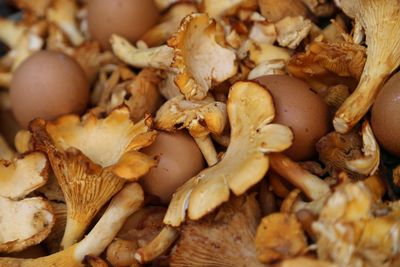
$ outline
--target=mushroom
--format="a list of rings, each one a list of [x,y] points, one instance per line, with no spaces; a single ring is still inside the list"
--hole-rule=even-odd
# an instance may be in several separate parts
[[[301,190],[309,199],[314,200],[318,199],[325,196],[331,192],[329,185],[321,179],[305,170],[297,163],[282,154],[274,153],[269,155],[271,167],[274,171],[284,178],[289,182]]]
[[[290,146],[293,135],[288,127],[277,124],[270,124],[274,118],[275,112],[271,95],[261,86],[252,82],[236,82],[230,89],[227,105],[227,109],[231,127],[231,140],[226,152],[221,161],[213,166],[204,170],[181,186],[173,196],[164,220],[165,225],[178,226],[185,220],[186,208],[190,219],[195,220],[199,219],[210,212],[229,199],[231,189],[235,195],[240,195],[263,178],[269,167],[269,160],[268,153],[282,151]]]
[[[258,43],[250,40],[245,42],[245,43],[241,49],[248,52],[248,56],[249,60],[253,62],[255,65],[259,65],[265,62],[273,60],[282,60],[286,62],[290,59],[290,52],[288,49],[276,46],[272,44],[266,43]]]
[[[45,155],[39,152],[32,152],[15,158],[11,161],[0,159],[0,196],[15,200],[23,198],[31,192],[47,183],[49,166]]]
[[[121,189],[125,181],[135,181],[148,172],[150,168],[156,165],[155,160],[138,151],[140,149],[151,144],[156,136],[156,132],[151,130],[148,125],[151,121],[147,118],[135,124],[129,118],[129,111],[125,106],[113,111],[105,119],[98,119],[92,114],[88,114],[81,120],[77,115],[65,115],[53,122],[46,122],[40,119],[35,120],[30,126],[36,148],[46,152],[58,181],[64,194],[68,210],[67,224],[62,243],[63,248],[70,246],[80,239],[90,222],[101,207],[117,192]]]
[[[60,252],[48,256],[35,259],[33,259],[0,258],[0,266],[7,266],[11,267],[18,266],[35,267],[33,266],[50,267],[54,266],[65,267],[78,267],[85,266],[81,263],[87,255],[96,256],[100,255],[115,236],[125,221],[131,214],[139,209],[143,205],[144,195],[142,189],[137,183],[129,183],[121,191],[114,196],[104,214],[86,237],[78,243]]]
[[[275,23],[275,25],[277,36],[277,40],[280,46],[287,47],[291,49],[295,49],[301,42],[301,41],[307,37],[311,30],[312,25],[310,20],[305,18],[301,16],[297,16],[295,17],[286,17],[279,21]]]
[[[264,263],[271,263],[278,260],[281,260],[290,258],[304,254],[307,250],[307,245],[306,238],[301,225],[294,214],[282,213],[273,213],[263,218],[259,226],[258,226],[255,238],[255,242],[258,260]]]
[[[286,259],[273,267],[296,267],[300,266],[315,267],[339,267],[335,264],[327,261],[324,261],[307,257],[301,256],[303,257],[298,257],[290,259]]]
[[[249,72],[248,77],[249,80],[252,80],[258,77],[260,77],[266,75],[282,74],[286,74],[285,70],[286,64],[285,60],[280,59],[276,59],[274,60],[268,60],[261,63],[255,67]]]
[[[170,266],[179,267],[187,266],[192,267],[199,266],[247,266],[260,267],[264,265],[257,260],[256,249],[254,238],[257,226],[260,220],[260,210],[253,194],[240,197],[234,197],[228,202],[222,205],[215,214],[211,214],[198,221],[189,221],[182,227],[181,236],[171,255]]]
[[[320,214],[318,221],[313,223],[313,229],[317,235],[317,251],[319,259],[332,261],[339,266],[396,266],[390,264],[398,260],[400,237],[399,233],[400,223],[397,211],[390,211],[386,214],[382,216],[375,215],[373,208],[376,203],[371,192],[363,182],[356,183],[350,183],[340,188],[329,197]]]
[[[168,45],[174,49],[174,54],[173,61],[171,66],[177,70],[175,81],[180,90],[188,100],[200,100],[205,98],[210,87],[218,84],[237,74],[236,56],[235,52],[228,48],[225,48],[221,43],[224,39],[222,29],[215,20],[209,18],[207,14],[198,13],[187,16],[183,19],[180,29],[168,41]]]
[[[400,2],[396,0],[383,0],[378,2],[373,0],[359,0],[351,1],[335,0],[338,6],[349,16],[355,19],[362,27],[365,31],[367,48],[367,58],[363,72],[356,90],[346,100],[336,113],[333,122],[336,131],[343,133],[347,132],[366,114],[373,103],[383,84],[389,76],[400,64],[400,43],[397,36],[400,36],[400,27],[398,27],[400,20]]]
[[[273,0],[258,0],[259,6],[262,14],[267,20],[272,22],[276,22],[286,17],[291,16],[300,16],[307,17],[308,13],[307,8],[303,5],[301,1],[293,0],[283,0],[279,1]]]
[[[349,41],[341,42],[327,42],[317,39],[310,43],[306,51],[306,52],[294,55],[289,61],[287,65],[287,71],[294,76],[307,81],[315,91],[322,93],[326,91],[329,86],[340,84],[344,84],[353,89],[359,80],[366,61],[366,53],[365,48],[358,44]]]
[[[52,0],[37,0],[33,1],[27,0],[14,0],[13,3],[20,9],[25,13],[34,14],[37,18],[41,18],[45,16],[47,9],[49,6]]]
[[[174,57],[172,48],[166,45],[163,45],[156,47],[149,48],[145,47],[136,47],[130,44],[128,40],[120,36],[113,34],[110,39],[112,49],[114,53],[119,59],[128,64],[138,68],[143,68],[150,67],[158,69],[169,70],[171,67],[172,62]]]
[[[28,130],[22,129],[17,132],[14,139],[14,145],[18,153],[24,153],[33,150],[33,146],[32,141],[31,134]]]
[[[365,121],[362,126],[361,131],[362,140],[354,131],[347,134],[342,134],[335,132],[333,132],[322,138],[317,144],[317,150],[319,153],[319,158],[328,168],[333,176],[342,171],[346,171],[355,178],[359,178],[365,175],[373,175],[378,169],[380,161],[380,150],[368,121]]]
[[[170,99],[158,110],[155,119],[155,125],[157,129],[168,131],[176,131],[186,128],[194,139],[202,152],[209,166],[215,165],[218,161],[216,151],[209,135],[211,133],[218,135],[222,134],[227,121],[226,106],[224,103],[216,101],[210,96],[202,100],[187,100],[181,95]]]
[[[12,200],[6,197],[0,196],[0,208],[1,212],[0,229],[1,234],[0,241],[0,252],[7,252],[5,253],[20,251],[32,245],[38,244],[48,236],[55,222],[53,211],[49,203],[45,200],[39,197],[31,198],[26,198],[22,200]],[[0,266],[11,266],[9,265],[4,265],[0,263]]]
[[[178,3],[173,5],[160,19],[160,23],[156,25],[146,32],[141,38],[148,46],[152,47],[161,45],[167,41],[171,36],[175,32],[179,29],[180,24],[183,18],[189,14],[197,12],[197,8],[193,3],[187,2]]]
[[[73,45],[78,46],[83,43],[84,39],[83,35],[78,28],[77,23],[75,16],[78,8],[77,4],[75,0],[53,0],[50,7],[48,8],[46,16],[48,21],[53,23],[63,30],[63,31],[69,38],[69,39]]]
[[[301,0],[302,3],[306,6],[307,6],[310,11],[315,15],[319,17],[327,17],[331,16],[334,12],[335,11],[335,7],[334,4],[329,1],[325,0]]]
[[[221,0],[216,2],[212,0],[202,0],[200,5],[201,9],[201,12],[206,13],[212,18],[216,18],[217,19],[222,17],[223,16],[235,14],[239,8],[250,9],[256,9],[257,5],[257,1],[255,0]]]

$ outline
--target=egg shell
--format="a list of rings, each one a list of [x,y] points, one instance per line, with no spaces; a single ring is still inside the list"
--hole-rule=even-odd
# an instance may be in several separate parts
[[[293,145],[284,153],[294,160],[307,160],[313,157],[315,153],[315,146],[318,140],[329,132],[330,126],[330,118],[328,106],[319,95],[310,90],[310,86],[306,83],[296,78],[285,75],[266,75],[254,79],[265,87],[272,94],[276,111],[274,122],[289,126],[293,132],[294,136]]]
[[[110,49],[110,45],[109,40],[112,34],[117,34],[126,38],[133,43],[137,41],[141,36],[155,24],[156,24],[159,18],[159,12],[153,0],[90,0],[88,7],[88,21],[89,31],[92,38],[100,42],[101,46],[105,49]]]
[[[400,117],[399,119],[400,111],[400,72],[398,72],[389,79],[383,87],[377,97],[372,109],[371,123],[374,134],[380,144],[389,152],[397,156],[400,156]]]
[[[50,51],[41,51],[34,54],[24,61],[16,70],[11,81],[10,92],[10,99],[13,112],[17,120],[22,126],[26,127],[31,120],[35,118],[42,118],[50,120],[64,114],[75,113],[80,113],[84,111],[87,105],[89,98],[89,88],[87,79],[83,70],[77,62],[72,58],[60,52]]]
[[[164,132],[160,132],[155,141],[152,145],[141,150],[143,152],[151,156],[157,156],[159,160],[158,166],[150,170],[151,171],[140,180],[146,193],[159,197],[163,204],[167,204],[178,187],[201,171],[204,166],[204,161],[201,152],[192,137],[185,132],[168,133]]]

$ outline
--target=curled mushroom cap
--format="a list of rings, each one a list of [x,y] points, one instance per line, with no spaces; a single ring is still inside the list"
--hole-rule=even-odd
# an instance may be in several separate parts
[[[135,183],[132,183],[125,186],[119,193],[114,196],[102,217],[100,219],[87,236],[80,242],[60,252],[48,256],[34,259],[0,258],[0,266],[15,267],[19,266],[30,267],[35,267],[39,266],[44,267],[52,267],[56,266],[61,267],[81,267],[85,265],[82,262],[87,255],[96,256],[100,255],[111,242],[121,228],[128,217],[142,206],[144,198],[144,194],[139,184]]]
[[[180,28],[168,42],[168,45],[174,49],[174,56],[172,66],[177,69],[177,73],[175,82],[187,99],[195,99],[200,100],[205,98],[209,89],[213,86],[222,82],[233,76],[237,73],[236,57],[235,52],[222,46],[217,39],[223,37],[223,31],[216,21],[209,18],[207,14],[198,13],[187,16],[183,21]]]
[[[94,115],[89,114],[81,120],[77,115],[68,115],[61,117],[56,122],[48,122],[38,119],[31,124],[31,129],[36,147],[46,152],[65,197],[68,210],[67,225],[62,244],[65,247],[71,245],[80,239],[89,223],[102,206],[117,192],[121,189],[126,180],[134,181],[146,173],[156,164],[155,160],[138,151],[143,147],[150,145],[155,140],[156,132],[147,127],[145,119],[135,124],[129,119],[129,110],[123,107],[114,111],[104,119],[97,119]]]
[[[231,126],[231,141],[224,156],[220,162],[213,166],[204,170],[189,180],[174,194],[163,223],[178,227],[185,219],[186,209],[188,209],[189,218],[195,220],[200,218],[209,213],[221,204],[229,199],[230,189],[237,195],[243,194],[248,189],[262,179],[269,167],[268,153],[282,151],[291,145],[293,135],[288,127],[277,124],[270,124],[274,118],[275,112],[271,96],[262,86],[252,82],[236,82],[230,90],[227,106],[228,114]]]
[[[1,234],[0,239],[0,252],[11,252],[20,251],[32,245],[38,244],[48,236],[55,222],[55,219],[52,208],[48,202],[41,198],[28,198],[18,201],[14,201],[4,197],[0,196],[0,208],[1,212],[0,229]]]
[[[317,240],[317,251],[320,259],[332,261],[340,266],[397,266],[393,264],[398,258],[400,237],[399,236],[400,220],[397,212],[393,210],[382,216],[374,215],[374,205],[377,204],[372,193],[363,182],[346,184],[331,195],[321,211],[318,221],[313,223],[312,228],[316,232]]]
[[[260,210],[254,195],[246,195],[248,196],[234,197],[228,202],[222,205],[216,214],[211,214],[198,221],[190,221],[182,227],[181,236],[171,256],[170,265],[176,267],[181,267],[188,266],[192,267],[209,266],[216,266],[220,267],[227,266],[247,266],[260,267],[264,265],[257,260],[254,238],[257,226],[260,220]]]
[[[169,131],[174,131],[186,128],[194,138],[205,158],[209,166],[213,165],[218,161],[216,151],[208,134],[212,133],[217,135],[221,135],[226,125],[227,119],[226,108],[226,104],[221,102],[216,101],[210,96],[202,100],[194,100],[190,101],[185,99],[184,96],[180,95],[170,99],[158,110],[155,120],[155,124],[158,129]]]
[[[24,155],[11,161],[3,160],[0,159],[0,196],[12,199],[20,199],[24,197],[47,182],[48,176],[48,163],[45,155],[39,152],[32,152]]]
[[[333,121],[334,126],[337,131],[343,133],[348,131],[366,114],[373,103],[384,82],[388,77],[400,64],[400,42],[397,40],[400,35],[400,27],[398,27],[400,20],[400,2],[396,0],[384,0],[380,1],[368,0],[360,0],[352,1],[336,0],[336,2],[345,13],[356,20],[364,29],[366,35],[367,53],[367,60],[359,83],[356,89],[352,94],[344,103],[337,112]]]

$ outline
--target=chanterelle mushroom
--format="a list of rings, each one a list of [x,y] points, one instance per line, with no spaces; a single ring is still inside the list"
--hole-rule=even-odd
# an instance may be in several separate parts
[[[110,115],[103,119],[98,119],[93,115],[89,113],[81,120],[77,115],[66,115],[53,122],[46,122],[39,119],[33,122],[30,126],[36,147],[46,152],[65,197],[68,210],[67,226],[64,235],[62,245],[68,247],[80,239],[89,223],[101,207],[117,192],[121,189],[126,180],[135,181],[156,164],[155,160],[138,151],[143,147],[150,145],[156,137],[156,132],[149,129],[145,119],[135,124],[129,119],[129,110],[125,107],[113,111]]]
[[[12,199],[20,199],[24,197],[47,182],[48,176],[48,163],[45,155],[39,152],[32,152],[10,161],[0,159],[0,196]]]
[[[367,49],[367,60],[358,87],[344,103],[337,112],[333,121],[334,126],[337,131],[343,133],[348,131],[367,113],[384,82],[388,77],[400,64],[400,43],[398,39],[400,35],[400,2],[397,0],[382,0],[378,1],[372,0],[357,0],[353,1],[339,0],[335,0],[338,6],[349,16],[355,19],[356,23],[360,23],[365,30]]]
[[[374,215],[374,200],[373,195],[366,185],[361,182],[348,184],[339,189],[328,199],[321,212],[318,221],[313,224],[313,228],[317,235],[317,251],[320,259],[332,261],[341,267],[350,266],[398,266],[391,263],[398,259],[400,250],[399,246],[400,240],[399,230],[400,228],[400,222],[398,211],[392,211],[383,216]]]
[[[254,195],[247,195],[245,196],[232,198],[229,202],[223,204],[216,214],[212,214],[198,221],[190,221],[182,227],[182,234],[171,257],[170,265],[176,267],[184,267],[216,266],[220,267],[225,266],[245,266],[260,267],[264,265],[257,260],[254,239],[257,226],[260,220],[260,210]]]
[[[168,100],[158,111],[155,120],[155,126],[159,129],[169,131],[174,131],[186,128],[193,137],[201,150],[209,166],[214,165],[218,161],[216,152],[209,135],[211,133],[219,135],[223,133],[227,120],[226,107],[225,103],[215,101],[211,96],[208,97],[202,100],[197,100],[190,101],[185,99],[184,96],[180,95]]]
[[[269,124],[274,120],[275,112],[271,96],[264,88],[254,82],[237,82],[231,87],[227,104],[228,114],[231,126],[231,141],[224,156],[220,162],[213,166],[204,170],[181,186],[173,196],[163,223],[178,227],[185,219],[186,209],[188,209],[189,218],[195,220],[204,216],[229,199],[230,189],[237,195],[243,194],[248,189],[262,179],[269,167],[268,153],[282,151],[291,145],[293,135],[288,127],[277,124]]]
[[[174,57],[172,65],[177,71],[175,82],[187,99],[195,99],[199,100],[205,98],[210,87],[224,81],[233,76],[237,73],[236,56],[234,51],[224,47],[218,42],[223,34],[222,27],[219,26],[215,20],[209,18],[207,14],[198,13],[187,16],[183,21],[180,28],[168,42],[169,46],[174,48]]]
[[[101,218],[87,236],[80,242],[60,252],[48,256],[35,259],[33,259],[0,258],[0,266],[15,267],[39,267],[81,267],[85,265],[82,262],[87,255],[97,256],[101,254],[122,227],[125,221],[130,215],[141,207],[144,199],[144,195],[140,186],[136,183],[132,183],[127,185],[117,194],[113,198],[105,212]]]
[[[14,201],[4,197],[0,196],[0,208],[1,212],[0,229],[0,252],[11,252],[20,251],[28,247],[39,243],[48,236],[55,222],[53,211],[49,203],[45,200],[39,197],[35,198],[28,198],[18,201]],[[7,266],[0,264],[0,266]]]

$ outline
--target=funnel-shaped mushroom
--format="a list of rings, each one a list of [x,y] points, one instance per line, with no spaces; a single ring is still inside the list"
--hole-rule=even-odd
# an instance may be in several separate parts
[[[175,35],[168,41],[168,45],[174,48],[174,57],[172,65],[177,71],[175,82],[187,99],[204,99],[207,95],[208,90],[213,86],[222,82],[233,76],[237,73],[236,56],[234,51],[224,47],[216,40],[223,35],[222,27],[218,27],[217,22],[209,18],[207,14],[198,13],[187,16],[182,22],[181,27]]]
[[[240,195],[263,178],[269,167],[268,153],[282,151],[291,145],[293,135],[288,127],[277,124],[270,124],[274,118],[275,112],[271,95],[261,86],[252,82],[236,82],[230,90],[227,105],[228,114],[231,126],[231,141],[224,156],[220,162],[215,165],[204,170],[181,186],[175,194],[174,194],[163,223],[178,227],[185,219],[186,209],[188,209],[189,218],[195,220],[200,218],[210,212],[229,199],[231,189],[236,195]]]
[[[53,122],[46,122],[42,120],[36,120],[30,125],[36,147],[46,152],[48,156],[58,181],[64,194],[68,210],[67,226],[63,239],[62,246],[68,247],[80,239],[89,223],[101,207],[117,192],[121,189],[126,180],[135,181],[140,177],[148,172],[151,167],[155,166],[156,161],[137,151],[151,144],[156,136],[156,132],[149,129],[145,119],[135,124],[129,119],[129,110],[125,107],[115,110],[104,119],[97,119],[93,114],[89,114],[81,120],[77,115],[66,115]]]
[[[195,140],[203,154],[209,166],[214,165],[218,161],[216,151],[209,135],[211,133],[218,135],[222,134],[227,121],[226,106],[224,103],[216,101],[210,96],[202,100],[195,100],[191,101],[187,100],[181,95],[168,100],[158,111],[155,120],[155,126],[159,129],[167,131],[174,131],[186,128]]]
[[[55,267],[82,267],[85,265],[82,262],[87,255],[96,256],[100,255],[122,227],[125,221],[128,217],[142,206],[144,195],[140,186],[136,183],[131,183],[114,196],[112,200],[104,214],[87,236],[81,241],[65,250],[48,256],[35,259],[33,259],[0,258],[0,266],[15,267]]]
[[[32,152],[10,161],[0,159],[0,196],[12,199],[20,199],[24,197],[47,182],[48,176],[48,163],[45,155],[39,152]]]
[[[339,0],[334,0],[338,5],[349,16],[355,19],[364,29],[366,35],[367,53],[367,60],[358,86],[351,96],[347,99],[336,113],[333,123],[336,130],[342,133],[347,132],[366,114],[373,103],[383,84],[389,76],[400,64],[400,42],[398,37],[400,36],[400,2],[397,0],[382,0],[378,1],[372,0],[357,0],[353,1]]]

